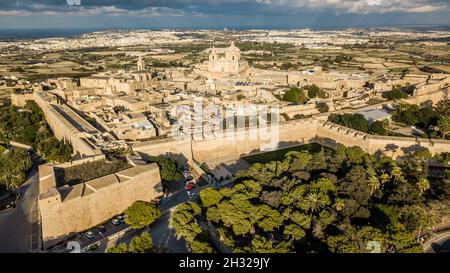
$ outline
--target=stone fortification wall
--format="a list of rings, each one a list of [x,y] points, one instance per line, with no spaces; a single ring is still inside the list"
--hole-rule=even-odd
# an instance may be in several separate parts
[[[40,192],[38,201],[41,218],[43,240],[45,245],[49,245],[61,240],[73,233],[80,232],[102,223],[112,217],[121,213],[136,201],[141,200],[146,201],[150,201],[162,195],[162,187],[160,178],[159,167],[155,164],[148,164],[135,167],[106,176],[72,186],[67,185],[57,188],[51,186],[52,183],[46,183],[47,187],[40,187]],[[41,183],[46,182],[43,180],[54,180],[53,166],[46,166],[39,169]]]
[[[336,147],[337,143],[347,146],[358,146],[370,154],[380,151],[395,157],[403,155],[412,149],[416,149],[420,146],[428,149],[432,154],[444,152],[450,152],[450,141],[421,139],[410,137],[397,137],[375,136],[315,118],[308,118],[280,123],[278,128],[274,127],[278,134],[273,135],[277,142],[271,142],[269,136],[272,129],[265,133],[259,133],[256,127],[235,130],[227,135],[219,137],[204,136],[179,140],[168,139],[138,143],[132,149],[143,154],[155,156],[159,155],[176,154],[184,156],[188,161],[194,157],[198,162],[219,161],[225,162],[238,159],[244,155],[276,148],[277,143],[279,148],[310,142],[317,142],[330,147]],[[259,137],[254,138],[255,134]]]

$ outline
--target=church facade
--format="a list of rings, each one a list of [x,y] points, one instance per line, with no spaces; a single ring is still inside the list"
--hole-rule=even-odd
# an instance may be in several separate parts
[[[233,41],[230,46],[226,48],[214,48],[209,49],[209,59],[207,62],[208,78],[212,79],[216,79],[225,77],[230,76],[247,76],[249,69],[249,65],[247,61],[241,60],[241,54],[240,49],[235,46]]]

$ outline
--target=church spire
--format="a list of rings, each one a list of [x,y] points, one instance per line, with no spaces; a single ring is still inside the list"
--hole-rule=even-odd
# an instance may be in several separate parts
[[[137,64],[137,69],[138,71],[145,70],[145,64],[143,58],[142,60],[142,56],[139,56],[139,58]]]

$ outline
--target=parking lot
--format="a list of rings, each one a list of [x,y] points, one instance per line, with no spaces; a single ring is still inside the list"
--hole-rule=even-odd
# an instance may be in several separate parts
[[[100,242],[110,236],[126,229],[130,226],[123,222],[122,222],[115,226],[112,222],[113,219],[118,219],[115,217],[99,225],[90,229],[80,233],[72,237],[67,239],[59,244],[54,246],[49,249],[52,252],[70,252],[72,249],[66,249],[67,244],[70,242],[75,241],[79,243],[82,250],[83,249],[94,244]],[[92,237],[88,239],[87,232],[92,232]]]

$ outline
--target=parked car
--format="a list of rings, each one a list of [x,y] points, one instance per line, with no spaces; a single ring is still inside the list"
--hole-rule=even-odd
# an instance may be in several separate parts
[[[103,226],[99,226],[97,229],[99,235],[103,234],[103,233],[107,232],[107,229]]]
[[[195,188],[196,186],[196,184],[192,182],[190,182],[186,184],[185,189],[189,191]]]
[[[125,215],[121,215],[116,218],[122,223],[125,223],[125,220],[126,216]]]
[[[88,231],[84,233],[85,237],[89,239],[93,239],[95,236],[93,232],[92,231]]]
[[[190,172],[189,168],[185,168],[181,170],[181,173],[184,175],[186,175],[190,173]]]
[[[183,175],[185,179],[188,179],[188,177],[192,176],[191,172],[189,171],[185,171],[187,172],[182,172]]]
[[[110,222],[115,226],[117,226],[121,224],[121,221],[118,219],[114,219]]]
[[[189,191],[189,196],[190,198],[194,198],[198,195],[195,193],[190,193]]]

